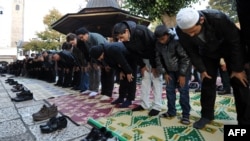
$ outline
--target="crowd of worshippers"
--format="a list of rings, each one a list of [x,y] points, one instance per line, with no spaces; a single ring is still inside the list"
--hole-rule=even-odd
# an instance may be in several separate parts
[[[245,70],[246,64],[249,63],[249,58],[244,58],[248,52],[247,47],[242,44],[240,38],[240,31],[227,15],[218,10],[210,9],[197,11],[191,8],[182,8],[176,16],[177,26],[172,29],[164,25],[158,25],[153,32],[143,25],[137,24],[132,21],[123,21],[115,24],[112,32],[113,42],[110,42],[100,34],[89,31],[83,27],[78,29],[73,33],[67,34],[66,41],[62,45],[62,51],[49,55],[48,60],[48,64],[40,62],[47,60],[46,57],[37,57],[38,61],[31,61],[37,63],[33,69],[27,69],[31,76],[46,79],[45,77],[53,76],[53,82],[55,74],[49,71],[56,68],[58,79],[55,85],[67,87],[71,87],[76,90],[80,90],[82,94],[88,94],[93,97],[98,94],[99,87],[101,83],[100,100],[109,100],[112,96],[115,74],[119,74],[119,97],[111,102],[111,104],[117,104],[119,108],[128,108],[135,99],[136,89],[137,71],[139,66],[142,77],[140,97],[141,104],[131,110],[134,111],[149,110],[148,116],[156,116],[162,111],[162,78],[166,81],[167,111],[160,116],[167,118],[177,116],[176,103],[176,88],[180,94],[179,101],[182,110],[180,122],[187,125],[191,123],[189,119],[191,109],[189,91],[189,83],[191,75],[192,66],[200,73],[201,81],[201,118],[193,123],[193,127],[199,129],[203,128],[207,124],[214,120],[214,108],[216,96],[216,81],[221,57],[225,62],[224,69],[228,70],[235,99],[238,124],[245,125],[250,125],[250,99],[249,86]],[[150,100],[151,87],[153,91],[154,99]],[[56,65],[50,69],[50,66]]]
[[[7,68],[9,73],[14,75],[17,76],[21,76],[43,80],[50,83],[54,83],[56,80],[55,62],[52,59],[52,54],[56,51],[44,51],[40,54],[38,54],[32,53],[31,56],[27,55],[24,56],[26,57],[22,60],[17,60],[13,62],[10,63]]]

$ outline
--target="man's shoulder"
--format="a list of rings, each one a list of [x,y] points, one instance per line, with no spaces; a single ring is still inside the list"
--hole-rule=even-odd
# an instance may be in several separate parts
[[[213,9],[207,9],[205,10],[200,10],[201,15],[204,15],[208,20],[211,19],[218,19],[216,20],[220,19],[225,18],[226,14],[219,10]]]
[[[104,36],[99,33],[94,32],[90,32],[89,35],[95,37],[99,37],[106,38]]]

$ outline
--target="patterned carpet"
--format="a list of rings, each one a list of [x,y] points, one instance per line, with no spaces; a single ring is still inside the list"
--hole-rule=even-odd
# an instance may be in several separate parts
[[[113,92],[113,98],[109,100],[104,101],[100,101],[100,95],[98,95],[94,97],[89,97],[88,95],[78,94],[73,94],[65,96],[61,96],[56,98],[46,100],[51,104],[55,104],[58,106],[58,110],[65,115],[69,116],[74,122],[80,125],[82,124],[86,124],[89,117],[90,118],[97,119],[101,117],[104,117],[112,115],[112,114],[122,110],[126,110],[130,109],[134,107],[139,103],[139,99],[137,97],[137,100],[133,102],[133,106],[132,104],[129,108],[122,109],[116,108],[116,105],[112,105],[110,104],[112,100],[116,99],[118,96],[118,87],[116,86]],[[137,95],[139,95],[139,85],[137,88]]]
[[[147,116],[148,112],[147,111],[139,112],[132,112],[131,110],[123,111],[118,112],[108,117],[98,118],[100,119],[95,120],[100,123],[104,126],[126,138],[130,141],[142,141],[149,140],[162,141],[166,140],[181,141],[188,140],[193,141],[201,141],[210,140],[223,141],[223,124],[236,124],[236,117],[233,98],[230,96],[218,96],[215,108],[216,113],[215,120],[211,123],[201,130],[193,129],[192,125],[195,121],[199,119],[200,115],[200,104],[199,100],[200,94],[198,93],[196,94],[191,94],[191,102],[192,108],[191,115],[190,119],[192,123],[188,126],[184,125],[179,122],[181,110],[179,103],[177,106],[178,113],[177,117],[171,118],[160,118],[159,116],[151,117]]]

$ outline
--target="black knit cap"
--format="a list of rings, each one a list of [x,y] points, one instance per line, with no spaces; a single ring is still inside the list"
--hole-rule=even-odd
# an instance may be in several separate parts
[[[91,58],[96,59],[96,60],[100,57],[103,52],[104,52],[103,45],[98,45],[96,46],[92,46],[90,49],[90,54]]]

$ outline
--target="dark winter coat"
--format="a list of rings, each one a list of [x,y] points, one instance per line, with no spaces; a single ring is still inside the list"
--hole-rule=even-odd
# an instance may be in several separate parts
[[[130,74],[134,72],[131,67],[130,64],[131,63],[136,63],[136,59],[137,60],[134,54],[131,54],[126,48],[123,43],[119,42],[112,42],[114,43],[109,43],[103,44],[104,56],[104,62],[109,65],[109,66],[113,68],[118,69],[118,71],[122,71],[126,74]]]
[[[198,13],[205,18],[203,25],[204,34],[206,42],[201,41],[197,36],[191,37],[183,32],[181,30],[178,26],[176,30],[178,37],[179,35],[179,40],[182,45],[187,52],[191,59],[192,64],[197,68],[199,72],[203,72],[207,70],[206,69],[202,61],[201,56],[205,56],[210,58],[215,59],[225,58],[229,60],[229,65],[232,71],[236,71],[238,72],[243,70],[244,59],[243,58],[243,52],[242,54],[243,49],[240,42],[240,37],[238,28],[235,25],[225,14],[217,10],[208,9],[210,10],[202,10]]]
[[[129,27],[130,35],[130,40],[128,41],[123,42],[127,49],[132,53],[133,53],[139,57],[150,60],[150,64],[151,64],[153,68],[156,68],[155,55],[155,47],[156,39],[154,36],[153,32],[149,30],[146,26],[137,24],[135,22],[131,21],[124,21],[125,24]]]

